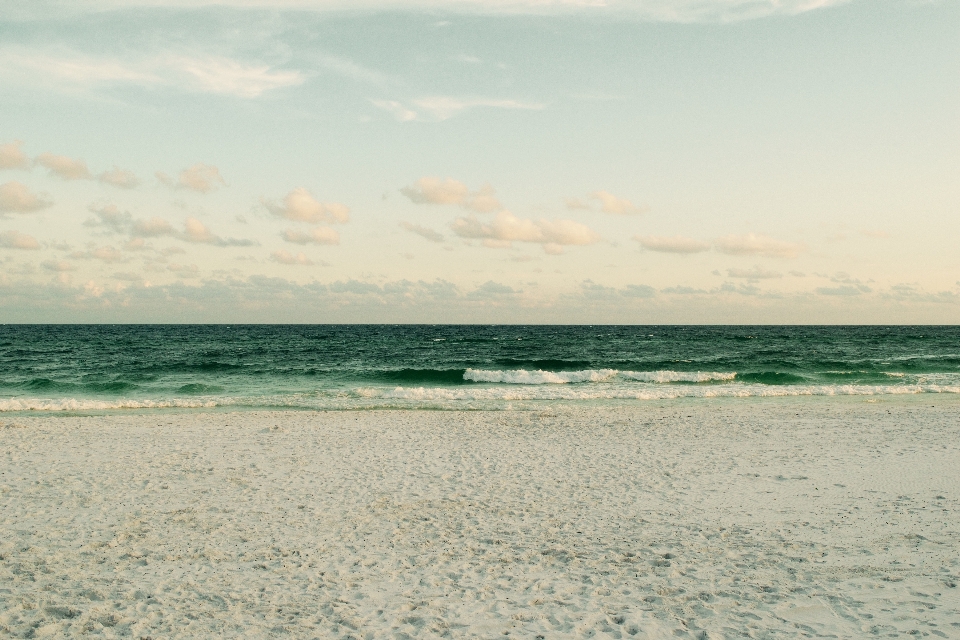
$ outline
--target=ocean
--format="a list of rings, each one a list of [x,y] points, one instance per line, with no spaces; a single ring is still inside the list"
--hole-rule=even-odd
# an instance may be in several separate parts
[[[601,403],[719,397],[818,396],[960,393],[960,326],[611,326],[341,325],[5,325],[0,326],[0,412],[69,412],[168,409],[250,408],[331,410],[396,409],[533,409],[557,403]]]

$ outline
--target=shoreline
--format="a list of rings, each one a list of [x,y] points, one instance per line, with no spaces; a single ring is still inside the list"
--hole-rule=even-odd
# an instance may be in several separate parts
[[[198,636],[407,637],[692,637],[927,634],[940,637],[960,636],[960,403],[925,397],[711,398],[637,402],[628,407],[562,406],[530,411],[200,411],[1,417],[0,440],[0,630],[8,634],[179,637]]]
[[[654,405],[709,404],[743,404],[768,402],[775,404],[794,402],[802,403],[875,404],[882,403],[912,405],[960,404],[960,393],[946,392],[922,392],[918,393],[858,394],[843,393],[833,394],[763,395],[741,396],[720,395],[716,396],[685,396],[635,399],[631,398],[551,399],[526,399],[504,402],[507,406],[496,407],[486,406],[366,406],[350,407],[268,406],[233,404],[206,406],[183,406],[64,409],[33,409],[0,411],[0,426],[8,419],[26,418],[93,417],[178,414],[187,415],[242,413],[266,413],[413,412],[471,413],[476,412],[534,412],[555,409],[570,410],[578,408],[586,408],[606,410],[621,409],[632,410]]]

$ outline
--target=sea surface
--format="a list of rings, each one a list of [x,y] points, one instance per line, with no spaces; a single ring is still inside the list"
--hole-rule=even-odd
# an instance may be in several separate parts
[[[536,408],[558,402],[639,402],[697,397],[824,396],[960,393],[960,327],[902,326],[865,327],[767,326],[541,326],[397,325],[0,325],[0,412],[77,411],[213,408],[367,409],[390,408],[469,409]]]

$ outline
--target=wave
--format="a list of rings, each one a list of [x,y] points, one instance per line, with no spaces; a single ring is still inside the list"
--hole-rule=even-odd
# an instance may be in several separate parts
[[[50,399],[42,398],[17,398],[0,400],[0,412],[41,411],[91,411],[125,409],[205,408],[210,408],[221,406],[222,402],[214,399],[185,399],[181,398],[153,400],[145,399],[130,399],[102,400],[71,398]]]
[[[281,395],[180,397],[149,399],[124,398],[111,400],[75,398],[17,398],[0,400],[0,412],[72,412],[118,410],[235,408],[240,409],[300,409],[323,410],[373,409],[507,409],[516,407],[513,403],[564,401],[636,401],[693,398],[756,398],[822,396],[863,396],[941,394],[960,394],[960,385],[793,385],[773,386],[758,384],[724,383],[713,385],[578,385],[541,383],[533,385],[432,387],[363,387]]]
[[[573,371],[567,372],[554,372],[539,370],[529,371],[521,369],[504,371],[498,370],[480,370],[468,368],[463,375],[463,380],[479,382],[532,385],[551,384],[560,384],[607,381],[617,375],[618,371],[611,369]]]
[[[661,383],[680,382],[692,382],[696,383],[720,381],[731,381],[737,377],[737,372],[687,372],[665,371],[636,372],[632,371],[624,371],[619,374],[627,378],[640,381]]]
[[[681,382],[698,383],[720,381],[731,381],[737,376],[737,372],[693,372],[659,371],[638,372],[634,371],[620,371],[613,369],[593,369],[555,372],[540,370],[529,371],[524,369],[508,370],[484,370],[468,368],[463,375],[463,380],[479,382],[531,385],[580,383],[591,382],[607,382],[619,377],[636,381],[662,383]]]

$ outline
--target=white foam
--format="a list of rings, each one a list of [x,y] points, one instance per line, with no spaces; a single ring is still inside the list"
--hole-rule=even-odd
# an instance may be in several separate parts
[[[467,369],[463,376],[466,381],[480,382],[531,385],[580,383],[589,382],[608,382],[618,377],[631,380],[656,383],[730,381],[736,377],[736,372],[682,372],[666,370],[645,372],[621,371],[611,369],[587,370],[564,372],[552,372],[540,370],[530,371],[521,369],[513,370],[491,370]]]
[[[618,372],[612,369],[588,370],[565,372],[550,372],[541,370],[529,371],[523,369],[502,371],[498,370],[481,370],[468,368],[464,374],[464,380],[482,382],[531,385],[550,384],[559,384],[606,381],[616,376]]]
[[[681,372],[666,370],[661,371],[642,372],[626,371],[621,371],[619,375],[629,379],[647,382],[665,383],[676,382],[694,382],[698,383],[716,381],[730,381],[736,378],[736,372]]]
[[[185,399],[147,400],[121,399],[107,401],[101,400],[69,398],[54,399],[36,398],[17,398],[13,399],[0,400],[0,412],[35,411],[86,411],[124,409],[183,408],[212,408],[224,403],[213,400]]]
[[[503,409],[513,402],[570,401],[626,401],[667,400],[681,398],[742,398],[824,396],[863,396],[937,394],[960,394],[960,384],[869,385],[769,385],[728,382],[712,385],[643,385],[613,381],[607,384],[563,384],[571,379],[555,383],[510,383],[498,386],[412,387],[366,387],[319,391],[314,393],[244,397],[208,396],[201,398],[123,399],[104,400],[69,398],[20,398],[0,400],[0,412],[54,412],[155,409],[204,409],[220,407],[313,409],[324,410],[398,408],[436,408],[447,409],[470,408]],[[598,378],[607,373],[602,370],[594,372]]]

